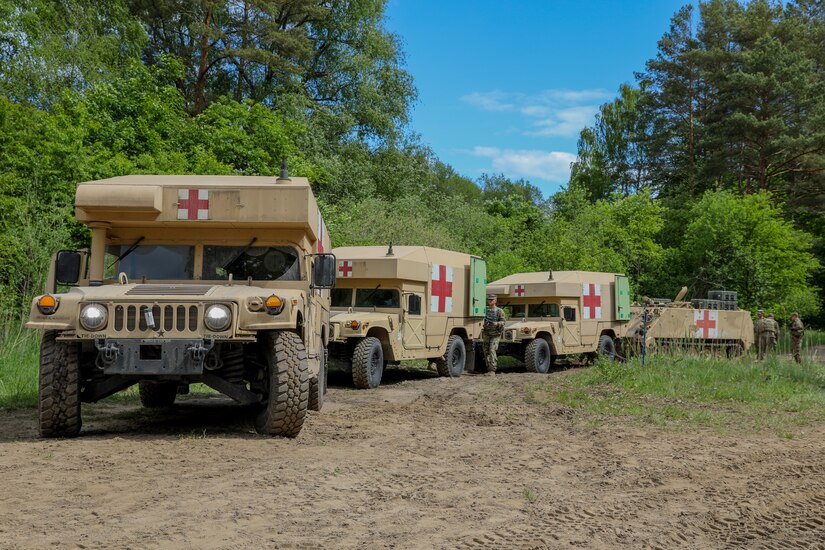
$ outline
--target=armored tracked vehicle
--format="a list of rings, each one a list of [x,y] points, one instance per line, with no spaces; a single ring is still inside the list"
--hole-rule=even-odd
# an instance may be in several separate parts
[[[192,383],[201,382],[237,401],[254,407],[257,432],[294,437],[301,430],[308,407],[319,411],[324,400],[329,317],[329,291],[335,283],[335,263],[325,225],[307,179],[287,177],[284,169],[279,177],[191,176],[127,176],[79,184],[76,193],[76,217],[91,229],[91,251],[59,251],[47,282],[47,293],[34,299],[27,327],[43,330],[40,357],[39,421],[42,437],[77,436],[81,427],[81,402],[94,402],[139,383],[141,402],[147,407],[170,406]]]
[[[643,343],[649,351],[657,352],[675,351],[703,351],[721,352],[730,357],[741,355],[748,351],[754,340],[753,323],[750,312],[738,308],[734,293],[727,291],[712,291],[709,299],[682,301],[688,289],[684,287],[675,300],[659,299],[647,299],[641,304],[633,304],[631,308],[632,318],[628,326],[627,337],[628,351],[639,352]]]
[[[333,250],[337,260],[337,284],[332,293],[332,338],[329,354],[351,372],[354,385],[363,389],[379,387],[386,364],[396,364],[401,360],[426,359],[434,362],[440,376],[457,377],[467,368],[472,369],[474,340],[480,337],[485,307],[486,264],[483,259],[466,254],[419,246],[376,247],[339,247]]]
[[[630,307],[629,284],[627,277],[621,274],[575,271],[554,271],[514,274],[489,284],[487,291],[497,295],[499,306],[503,308],[508,317],[500,343],[500,352],[523,361],[529,371],[547,373],[556,357],[569,355],[598,353],[613,359],[617,353],[617,346],[624,337],[631,314]]]

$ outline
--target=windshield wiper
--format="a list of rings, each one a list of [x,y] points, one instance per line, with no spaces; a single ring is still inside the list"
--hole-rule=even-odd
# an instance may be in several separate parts
[[[226,271],[231,266],[236,262],[242,258],[248,251],[257,241],[257,237],[253,237],[252,239],[246,247],[242,249],[240,253],[230,261],[224,265],[222,269]]]
[[[379,283],[364,300],[365,303],[368,303],[369,299],[374,295],[381,286],[381,283]],[[364,306],[359,306],[362,307],[371,307],[368,305]],[[374,305],[373,305],[372,307],[378,307]]]
[[[111,269],[115,264],[122,260],[133,252],[144,239],[146,237],[141,236],[125,251],[119,256],[109,265],[107,269]]]

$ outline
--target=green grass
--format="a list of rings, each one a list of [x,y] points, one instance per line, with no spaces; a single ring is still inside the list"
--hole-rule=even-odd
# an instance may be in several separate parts
[[[633,417],[645,423],[679,426],[685,424],[705,426],[721,429],[772,429],[784,437],[793,437],[793,430],[825,419],[825,365],[811,360],[798,365],[790,360],[775,358],[760,363],[748,358],[732,360],[691,356],[653,355],[647,357],[644,369],[639,358],[623,363],[599,361],[592,367],[557,378],[552,382],[540,382],[527,387],[526,401],[539,404],[554,401],[595,415]]]
[[[18,321],[7,321],[0,324],[0,407],[10,408],[33,407],[37,405],[39,345],[40,335],[38,331],[27,329]]]

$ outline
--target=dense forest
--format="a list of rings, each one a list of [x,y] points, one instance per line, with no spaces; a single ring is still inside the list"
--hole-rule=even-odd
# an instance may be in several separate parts
[[[40,290],[49,257],[56,249],[87,245],[88,233],[72,219],[73,190],[77,182],[133,173],[277,174],[281,157],[289,158],[290,172],[312,180],[336,246],[370,244],[425,244],[480,254],[488,259],[492,279],[517,271],[577,269],[630,273],[637,295],[672,297],[683,284],[698,298],[711,288],[738,290],[742,307],[765,307],[786,318],[792,309],[822,325],[825,245],[825,9],[820,1],[712,0],[676,12],[654,59],[644,60],[581,135],[570,183],[550,198],[528,182],[490,173],[473,182],[439,160],[410,129],[407,118],[417,99],[413,76],[405,70],[401,40],[384,27],[385,0],[0,0],[0,306],[6,316],[20,316],[29,297]]]

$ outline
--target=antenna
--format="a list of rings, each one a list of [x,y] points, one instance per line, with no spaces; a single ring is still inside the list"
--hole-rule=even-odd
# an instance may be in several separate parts
[[[389,244],[388,250],[386,254],[386,256],[394,256],[393,247],[391,241]]]
[[[283,156],[279,176],[275,183],[287,183],[291,181],[289,177],[287,166],[287,158]]]

